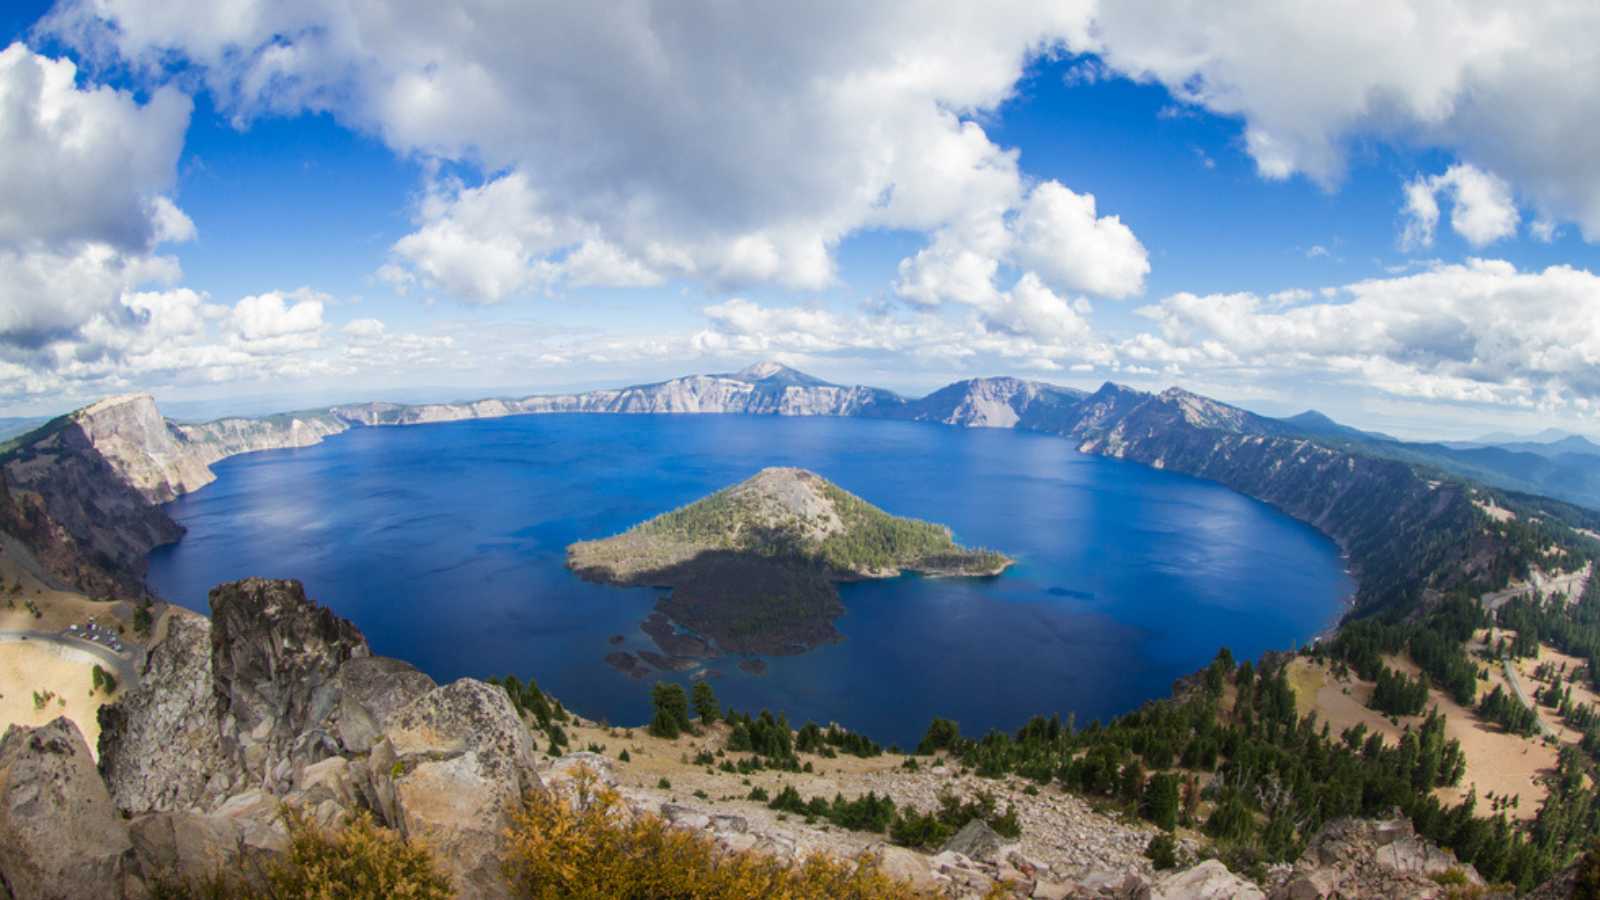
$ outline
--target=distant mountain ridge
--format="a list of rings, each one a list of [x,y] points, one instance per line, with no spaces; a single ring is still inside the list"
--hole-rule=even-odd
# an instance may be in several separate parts
[[[1308,410],[1294,416],[1287,417],[1282,420],[1306,434],[1314,436],[1338,437],[1389,442],[1399,442],[1396,438],[1377,432],[1365,431],[1341,424],[1317,410]]]
[[[70,584],[116,585],[121,593],[142,593],[144,555],[182,532],[157,505],[211,481],[210,463],[242,452],[311,445],[348,429],[545,413],[817,415],[920,421],[962,427],[1004,427],[1061,436],[1085,453],[1117,457],[1214,480],[1307,522],[1340,544],[1359,579],[1358,609],[1369,610],[1419,603],[1455,586],[1504,581],[1518,552],[1508,540],[1481,540],[1483,515],[1474,505],[1475,488],[1448,473],[1496,473],[1487,463],[1440,448],[1387,441],[1321,418],[1272,419],[1174,387],[1157,395],[1109,382],[1092,393],[1013,377],[969,378],[913,400],[879,387],[836,385],[774,362],[763,362],[734,373],[685,376],[651,384],[574,393],[435,404],[362,403],[263,417],[180,424],[164,419],[149,394],[108,398],[0,446],[1,505],[45,515],[28,533],[58,535],[45,568]],[[1550,523],[1580,518],[1587,529],[1600,529],[1600,517],[1543,504],[1539,515]]]

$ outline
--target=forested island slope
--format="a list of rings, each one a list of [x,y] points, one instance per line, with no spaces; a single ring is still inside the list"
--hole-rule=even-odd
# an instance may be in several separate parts
[[[671,587],[673,591],[658,604],[659,611],[678,624],[711,639],[722,652],[779,654],[796,653],[839,638],[831,622],[844,612],[833,581],[893,577],[907,571],[929,575],[984,576],[1000,574],[1012,561],[998,552],[957,546],[948,527],[891,515],[811,472],[795,468],[767,468],[738,484],[606,539],[577,542],[568,548],[568,567],[586,579],[618,585]]]

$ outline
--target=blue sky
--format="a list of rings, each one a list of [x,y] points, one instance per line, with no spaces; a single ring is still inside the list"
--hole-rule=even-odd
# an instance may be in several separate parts
[[[1557,84],[1531,58],[1587,58],[1571,22],[1535,17],[1494,41],[1463,13],[1383,4],[1368,25],[1330,22],[1314,8],[1240,5],[1219,20],[1152,30],[1127,8],[997,12],[828,9],[747,15],[713,5],[627,4],[606,22],[576,4],[467,5],[455,20],[433,22],[405,2],[249,5],[226,21],[199,4],[72,0],[0,10],[0,98],[0,186],[22,196],[15,222],[1,221],[0,414],[52,413],[105,393],[142,388],[179,409],[244,411],[380,396],[400,399],[565,389],[727,369],[772,356],[832,379],[920,392],[962,376],[1007,373],[1088,387],[1110,379],[1153,389],[1178,384],[1275,415],[1315,406],[1354,424],[1410,435],[1468,436],[1491,426],[1531,431],[1551,425],[1591,432],[1600,396],[1600,285],[1590,233],[1600,233],[1600,165],[1582,70]],[[66,61],[78,67],[69,85],[47,81]]]

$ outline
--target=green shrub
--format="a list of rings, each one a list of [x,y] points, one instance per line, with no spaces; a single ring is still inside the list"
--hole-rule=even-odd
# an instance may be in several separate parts
[[[1152,861],[1152,866],[1157,870],[1165,870],[1175,868],[1177,864],[1177,847],[1174,835],[1164,832],[1151,837],[1144,854]]]

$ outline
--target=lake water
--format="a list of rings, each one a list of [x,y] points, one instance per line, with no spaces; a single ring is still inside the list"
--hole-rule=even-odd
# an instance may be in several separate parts
[[[717,693],[728,706],[787,712],[792,723],[837,721],[887,743],[914,744],[934,714],[955,718],[965,733],[1016,728],[1033,713],[1075,713],[1080,724],[1122,712],[1168,692],[1174,679],[1201,667],[1225,644],[1241,659],[1304,642],[1333,621],[1353,588],[1334,545],[1309,527],[1219,485],[1130,463],[1079,454],[1064,439],[1014,432],[852,419],[703,416],[548,415],[394,428],[358,428],[315,447],[244,455],[216,465],[217,482],[170,505],[169,512],[190,530],[182,541],[151,554],[150,582],[159,595],[200,611],[215,583],[255,575],[301,579],[312,597],[358,624],[377,653],[408,659],[441,683],[461,676],[530,675],[576,712],[624,725],[647,722],[649,682],[634,681],[604,664],[611,634],[626,635],[626,649],[654,648],[637,627],[656,600],[654,591],[589,585],[564,570],[565,547],[575,540],[606,536],[777,464],[807,467],[888,511],[948,524],[962,543],[997,548],[1020,561],[998,579],[906,579],[842,585],[844,641],[797,657],[769,658],[767,676],[746,675],[730,660],[715,660]]]

